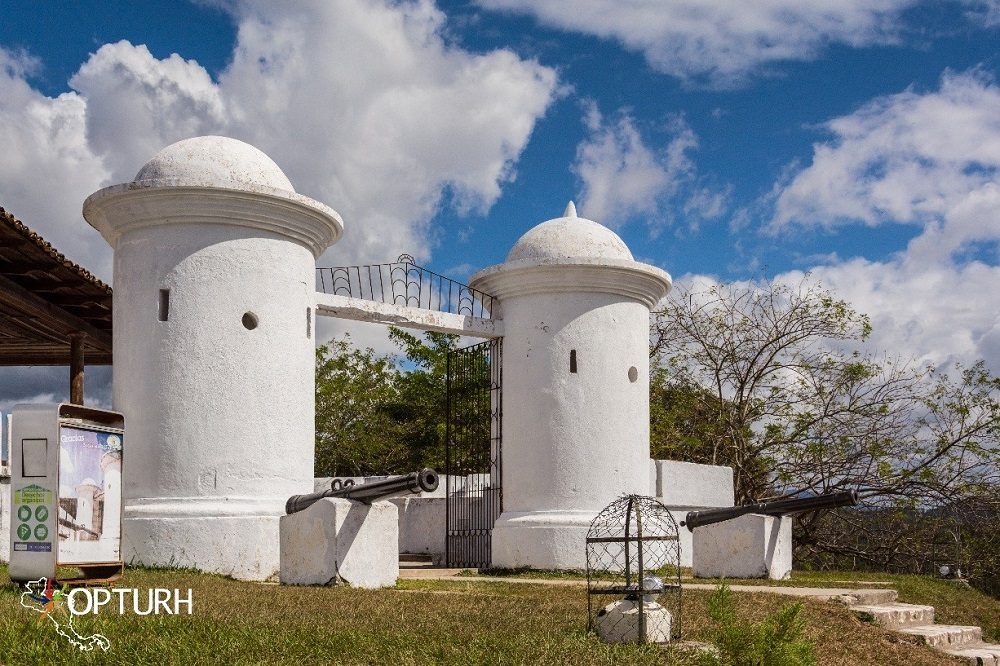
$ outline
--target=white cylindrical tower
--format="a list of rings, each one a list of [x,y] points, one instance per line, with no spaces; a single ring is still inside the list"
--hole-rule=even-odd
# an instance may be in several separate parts
[[[492,566],[555,569],[585,568],[585,532],[596,514],[621,493],[650,493],[649,422],[649,309],[670,290],[671,276],[658,268],[635,261],[621,238],[599,223],[577,217],[571,202],[563,217],[544,222],[524,234],[510,252],[505,263],[481,271],[472,278],[472,287],[498,298],[504,327],[503,358],[502,470],[503,510],[492,534]]]
[[[104,500],[103,513],[104,519],[101,534],[101,540],[114,544],[120,536],[121,496],[120,488],[121,480],[121,451],[109,451],[103,454],[100,462],[103,475],[103,492]]]
[[[77,530],[77,537],[81,540],[89,541],[96,539],[89,531],[93,531],[95,527],[95,502],[96,494],[100,489],[92,479],[86,477],[75,489],[77,498],[76,519],[76,524],[88,531]]]
[[[208,136],[181,141],[162,150],[141,169],[133,182],[98,190],[84,202],[84,216],[114,248],[114,407],[126,416],[128,432],[123,471],[125,562],[188,566],[250,580],[263,580],[277,575],[279,564],[278,520],[288,495],[312,491],[314,438],[314,327],[315,259],[342,235],[343,220],[327,206],[297,193],[275,162],[251,145],[226,137]]]

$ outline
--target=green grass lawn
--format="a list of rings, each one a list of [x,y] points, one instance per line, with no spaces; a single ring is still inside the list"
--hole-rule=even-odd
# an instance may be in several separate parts
[[[394,589],[371,591],[342,587],[320,588],[261,585],[186,571],[129,569],[120,587],[193,589],[194,613],[189,616],[118,616],[117,611],[76,619],[80,634],[100,632],[112,642],[109,653],[80,653],[36,614],[19,606],[20,589],[8,582],[6,568],[0,568],[0,664],[432,664],[629,664],[684,663],[684,659],[653,646],[609,646],[586,632],[586,598],[581,587],[475,581],[403,581]],[[856,620],[846,609],[834,603],[806,601],[804,612],[808,637],[814,641],[820,665],[951,663],[940,654]],[[685,592],[684,611],[685,639],[705,639],[709,627],[704,608],[710,591]],[[738,594],[737,603],[741,617],[758,619],[789,602],[787,598],[769,594]],[[932,596],[942,593],[934,585],[920,593]]]
[[[824,572],[795,570],[789,579],[778,581],[755,579],[724,579],[729,585],[757,585],[835,588],[888,588],[897,590],[900,602],[935,606],[936,622],[942,624],[982,626],[985,640],[1000,643],[1000,600],[972,588],[965,582],[917,575],[856,572]],[[575,571],[495,570],[489,573],[494,576],[526,579],[545,578],[585,580],[584,572]],[[690,570],[684,569],[683,583],[720,584],[723,579],[696,579],[690,576]],[[471,577],[477,575],[470,571],[462,573]]]

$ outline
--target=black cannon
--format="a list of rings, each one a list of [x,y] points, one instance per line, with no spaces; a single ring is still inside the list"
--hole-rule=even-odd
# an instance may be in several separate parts
[[[687,512],[686,520],[681,523],[691,531],[697,527],[731,520],[750,513],[778,516],[788,515],[813,510],[857,505],[858,499],[858,491],[852,490],[801,498],[792,498],[725,508]]]
[[[419,471],[361,484],[355,484],[351,481],[342,484],[338,478],[333,481],[330,490],[310,494],[294,495],[286,501],[286,513],[291,514],[304,510],[322,498],[335,497],[359,501],[367,504],[387,496],[402,493],[430,492],[438,488],[439,476],[435,470],[426,468]]]

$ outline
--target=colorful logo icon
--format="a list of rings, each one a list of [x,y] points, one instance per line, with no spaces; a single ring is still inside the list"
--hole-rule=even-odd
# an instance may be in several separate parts
[[[39,622],[47,620],[53,624],[56,632],[82,651],[89,651],[99,648],[105,651],[110,649],[110,641],[102,634],[82,635],[74,627],[72,614],[67,612],[60,614],[66,617],[61,620],[56,617],[57,611],[66,610],[68,587],[64,585],[62,589],[55,589],[49,579],[43,577],[25,584],[26,591],[21,594],[20,603],[23,607],[40,614]]]

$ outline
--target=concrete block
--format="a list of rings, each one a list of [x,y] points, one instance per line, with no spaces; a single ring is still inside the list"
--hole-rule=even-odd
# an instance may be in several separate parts
[[[431,555],[434,565],[443,564],[446,553],[446,498],[409,496],[390,500],[398,509],[399,553]]]
[[[791,518],[749,514],[732,520],[696,528],[693,533],[693,569],[695,577],[718,578],[767,578],[778,580],[786,578],[790,575],[792,564]]]
[[[324,498],[305,510],[280,518],[280,582],[285,584],[308,585],[325,585],[345,582],[356,587],[373,588],[394,586],[399,575],[399,552],[398,511],[396,505],[387,501],[377,501],[369,505],[358,502],[336,498]]]
[[[717,466],[675,461],[657,460],[655,464],[656,468],[656,497],[667,506],[699,508],[732,507],[735,502],[734,494],[733,471],[730,467]]]
[[[680,548],[680,565],[683,567],[693,567],[693,534],[685,527],[679,525],[685,518],[687,513],[687,509],[681,510],[675,510],[671,509],[670,514],[674,519],[678,526],[678,537]]]

